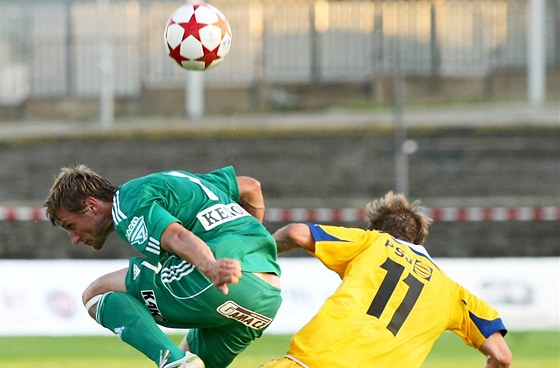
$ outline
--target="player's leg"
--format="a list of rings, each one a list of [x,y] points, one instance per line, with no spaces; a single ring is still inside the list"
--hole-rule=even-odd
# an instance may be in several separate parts
[[[231,324],[226,327],[214,328],[190,329],[187,334],[186,340],[190,349],[206,363],[208,367],[227,367],[239,354],[245,350],[255,338],[253,331],[246,331],[246,328],[240,324]]]
[[[179,344],[179,348],[183,351],[188,352],[186,351],[191,351],[191,350],[187,342],[186,337],[185,335],[182,340]]]
[[[184,367],[203,367],[202,361],[191,354],[186,354],[175,345],[159,327],[146,307],[139,301],[130,295],[118,292],[110,292],[103,295],[97,308],[96,319],[98,323],[115,333],[120,339],[144,354],[161,367],[179,367],[182,362],[191,362]]]
[[[183,352],[162,332],[146,306],[131,295],[127,294],[126,279],[128,269],[124,269],[100,277],[87,288],[83,296],[84,303],[90,314],[98,323],[115,333],[120,339],[143,353],[161,367],[169,368],[174,367],[204,367],[202,361],[193,354]]]
[[[116,292],[127,293],[125,281],[128,268],[125,268],[120,270],[101,276],[90,284],[85,290],[82,295],[82,301],[90,316],[95,319],[96,308],[99,300],[105,293],[112,292]]]
[[[226,296],[221,295],[221,300],[211,308],[206,308],[218,314],[217,327],[209,327],[189,330],[185,342],[179,345],[183,348],[187,348],[200,357],[210,367],[226,367],[256,339],[260,337],[276,315],[281,303],[280,289],[270,285],[258,277],[249,272],[244,272],[238,284],[230,286],[230,293]],[[207,297],[214,292],[213,288],[205,293]]]

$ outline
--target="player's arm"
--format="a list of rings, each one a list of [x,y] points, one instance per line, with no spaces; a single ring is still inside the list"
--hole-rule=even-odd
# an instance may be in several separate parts
[[[510,366],[512,358],[512,354],[505,340],[500,332],[496,332],[487,338],[480,347],[479,351],[487,357],[485,368],[507,368]]]
[[[241,265],[237,260],[231,259],[222,259],[216,260],[211,250],[205,242],[193,233],[185,228],[177,222],[172,222],[163,232],[161,238],[161,247],[192,264],[207,276],[219,290],[225,294],[229,293],[227,284],[237,284],[241,276]]]
[[[239,190],[239,196],[238,203],[253,216],[261,222],[263,222],[265,210],[265,204],[260,182],[256,179],[246,176],[238,176],[237,179]]]
[[[309,252],[314,253],[315,251],[315,241],[308,226],[302,223],[292,223],[276,231],[273,235],[276,241],[278,250],[279,253],[283,253],[295,248],[301,248]]]

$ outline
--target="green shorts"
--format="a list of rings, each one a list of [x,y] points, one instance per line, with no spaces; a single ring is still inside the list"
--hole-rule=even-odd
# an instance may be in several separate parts
[[[280,289],[270,285],[251,273],[244,272],[238,284],[229,285],[229,294],[225,295],[215,288],[210,280],[192,265],[172,255],[163,265],[155,267],[143,258],[131,257],[126,278],[127,292],[142,302],[148,309],[158,324],[167,327],[188,329],[187,340],[190,350],[201,357],[207,368],[225,367],[255,339],[261,336],[275,316],[281,304]]]

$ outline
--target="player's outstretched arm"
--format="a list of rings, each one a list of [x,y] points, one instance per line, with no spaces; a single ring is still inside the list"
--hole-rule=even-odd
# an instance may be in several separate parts
[[[273,235],[277,243],[278,252],[283,253],[295,248],[301,248],[309,252],[314,253],[315,249],[315,241],[308,226],[301,223],[292,223],[276,231]]]
[[[505,340],[500,332],[496,332],[485,340],[483,344],[480,346],[479,351],[484,354],[487,358],[485,368],[507,368],[510,366],[512,358],[512,354]]]
[[[166,250],[171,252],[181,258],[192,264],[208,277],[213,282],[214,286],[227,295],[228,293],[228,284],[237,284],[242,275],[239,261],[232,259],[222,259],[216,260],[211,250],[205,242],[193,233],[182,226],[178,223],[171,223],[164,231],[161,237],[161,247]]]
[[[242,176],[238,176],[237,179],[239,190],[239,196],[238,203],[253,216],[261,222],[264,220],[265,204],[260,182],[252,177]]]

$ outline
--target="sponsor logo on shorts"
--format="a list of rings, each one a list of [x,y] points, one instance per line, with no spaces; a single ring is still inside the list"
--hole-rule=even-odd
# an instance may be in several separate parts
[[[246,309],[238,305],[232,301],[228,301],[223,304],[217,308],[218,312],[228,318],[234,319],[243,324],[251,328],[258,330],[263,329],[271,323],[272,319],[256,312]]]
[[[232,203],[227,205],[221,204],[217,204],[202,211],[198,213],[197,217],[200,222],[207,231],[212,229],[224,223],[226,223],[245,216],[250,216],[250,214],[237,203]]]
[[[168,320],[164,317],[163,317],[158,307],[157,302],[154,291],[152,290],[142,290],[141,293],[143,300],[144,298],[144,303],[148,309],[149,311],[156,321],[162,321],[164,322]]]

